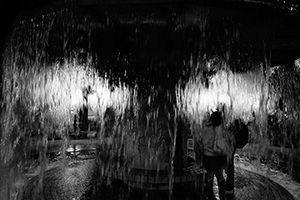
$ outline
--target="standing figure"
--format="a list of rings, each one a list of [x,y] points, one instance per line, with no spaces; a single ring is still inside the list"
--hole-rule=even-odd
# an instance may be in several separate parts
[[[225,169],[227,161],[227,155],[221,155],[215,152],[214,148],[214,144],[216,137],[217,132],[220,131],[223,120],[221,112],[217,110],[210,115],[210,117],[208,113],[205,118],[207,122],[204,126],[202,135],[203,149],[203,165],[207,172],[206,177],[206,191],[205,189],[207,200],[214,200],[216,199],[213,192],[213,181],[214,175],[216,176],[218,183],[219,192],[219,196],[220,200],[225,200],[225,182],[223,174],[223,170]]]

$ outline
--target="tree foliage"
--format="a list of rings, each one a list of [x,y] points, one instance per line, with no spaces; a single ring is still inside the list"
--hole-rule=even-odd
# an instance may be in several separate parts
[[[273,67],[270,78],[270,89],[272,94],[278,96],[274,98],[278,100],[277,105],[276,112],[269,116],[269,123],[271,129],[272,139],[275,140],[275,145],[282,145],[287,147],[300,148],[300,137],[299,133],[300,129],[300,125],[299,121],[300,117],[300,98],[299,100],[300,92],[300,67],[298,63],[299,59],[294,63],[290,63],[284,66]]]
[[[300,15],[300,1],[298,0],[277,0],[277,3],[278,1],[280,7],[282,7],[282,8],[292,12],[298,15]]]

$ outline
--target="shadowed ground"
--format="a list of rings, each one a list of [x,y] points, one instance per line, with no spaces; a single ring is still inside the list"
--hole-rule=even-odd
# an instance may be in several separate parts
[[[106,179],[100,176],[95,163],[94,159],[73,162],[65,168],[59,166],[55,166],[45,172],[43,183],[42,197],[46,200],[56,200],[93,199],[134,199],[138,198],[149,199],[168,199],[168,192],[147,192],[135,189],[133,190],[126,186],[120,181],[115,181]],[[240,168],[236,168],[235,180],[236,194],[236,199],[239,200],[261,200],[284,200],[292,200],[294,199],[290,193],[284,188],[270,179],[255,173]],[[19,195],[19,199],[26,200],[34,199],[35,191],[38,181],[38,176],[33,176],[28,182],[23,192]],[[177,188],[174,195],[174,199],[196,199],[192,192],[188,190],[193,190],[192,186],[185,185],[180,188]]]

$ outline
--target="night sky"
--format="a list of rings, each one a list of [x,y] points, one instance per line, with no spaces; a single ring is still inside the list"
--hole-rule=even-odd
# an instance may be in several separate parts
[[[57,1],[60,1],[58,0],[1,0],[0,11],[0,51],[3,52],[6,36],[7,38],[7,33],[9,33],[9,28],[11,25],[13,20],[16,16],[19,13],[23,11],[34,9],[41,6],[42,5]],[[300,1],[298,0],[278,0],[276,1],[286,2],[281,4],[279,4],[283,7],[287,7],[291,8],[291,4],[294,9],[294,13],[299,13]],[[279,60],[286,60],[284,56],[284,55],[288,53],[289,54],[291,50],[287,52],[283,51],[280,49],[277,53],[273,52],[274,54],[282,56],[283,54],[283,58],[279,58]],[[295,53],[299,52],[297,47],[297,49],[292,49]],[[1,58],[0,62],[2,63],[2,52],[1,55],[0,59]],[[271,1],[269,0],[264,0],[267,1]]]
[[[0,44],[2,48],[4,40],[8,29],[11,23],[14,18],[19,12],[37,7],[41,5],[53,2],[58,0],[3,0],[1,1],[0,10],[0,22],[1,26],[0,31],[1,42]],[[293,4],[297,6],[294,8],[299,8],[299,4],[300,2],[297,1],[299,0],[288,0],[290,1],[285,1],[288,6],[292,5]],[[285,4],[281,5],[284,6],[284,5]],[[298,3],[294,3],[297,2],[298,2]]]
[[[4,42],[5,44],[5,39],[7,35],[9,28],[11,25],[13,20],[18,13],[23,11],[37,7],[41,5],[42,4],[46,4],[54,1],[52,0],[3,0],[1,1],[0,10],[0,22],[1,26],[0,31],[0,36],[1,40],[0,43],[1,51],[2,53]]]

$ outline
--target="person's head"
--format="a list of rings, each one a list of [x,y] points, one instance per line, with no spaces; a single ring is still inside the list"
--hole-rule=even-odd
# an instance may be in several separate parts
[[[213,125],[211,126],[215,127],[219,126],[223,123],[223,119],[221,114],[218,110],[214,112],[213,112],[210,117],[209,120],[209,125]]]
[[[214,103],[210,103],[212,104],[209,104],[208,109],[208,111],[211,115],[213,112],[216,112],[218,108],[216,104]]]

